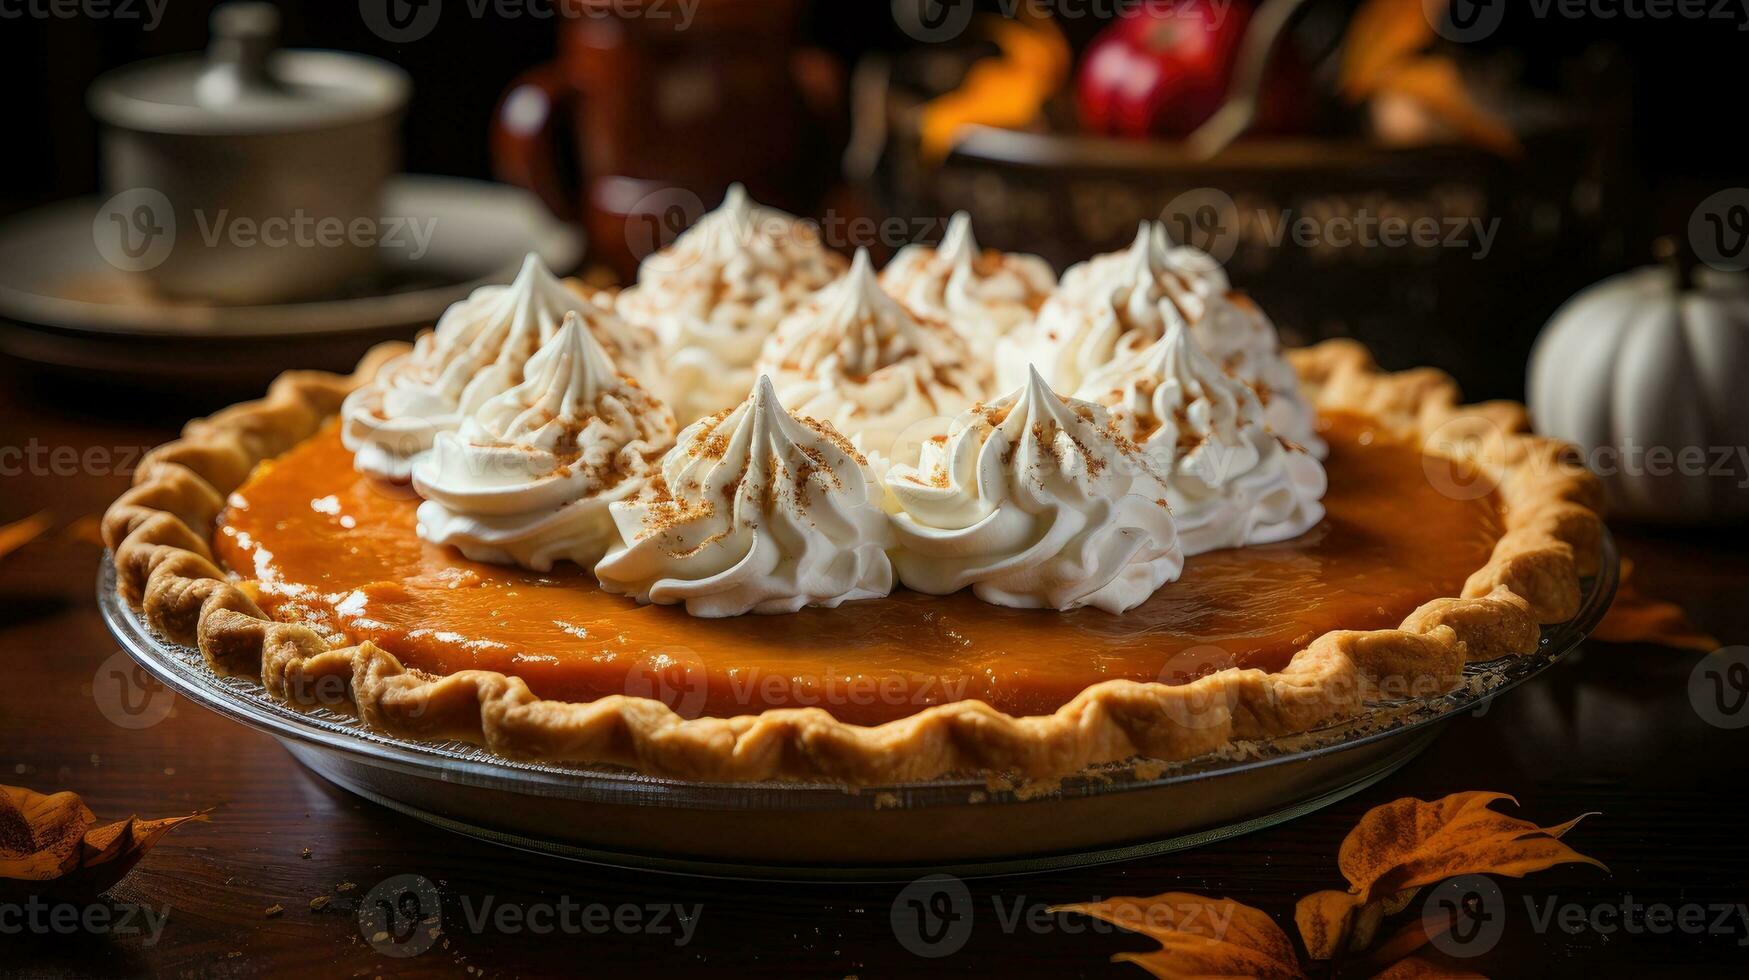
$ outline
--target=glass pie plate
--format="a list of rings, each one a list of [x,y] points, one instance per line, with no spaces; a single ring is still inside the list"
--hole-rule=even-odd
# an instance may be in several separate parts
[[[1580,644],[1608,609],[1618,582],[1618,562],[1612,539],[1604,537],[1601,574],[1585,581],[1580,612],[1570,621],[1545,627],[1536,653],[1467,666],[1463,685],[1445,695],[1370,703],[1358,719],[1292,736],[1232,743],[1219,753],[1177,763],[1112,764],[1048,784],[1029,784],[985,773],[861,789],[815,782],[705,783],[651,777],[615,767],[535,763],[502,758],[470,743],[415,741],[371,731],[346,712],[294,709],[267,694],[257,680],[213,674],[198,651],[159,636],[117,595],[113,562],[106,555],[97,580],[98,602],[110,631],[145,669],[176,692],[211,710],[275,737],[309,770],[351,792],[440,827],[513,847],[595,863],[681,873],[786,879],[907,880],[929,870],[968,876],[1028,873],[1136,858],[1189,848],[1290,820],[1361,791],[1410,761],[1438,735],[1444,723],[1553,666]]]

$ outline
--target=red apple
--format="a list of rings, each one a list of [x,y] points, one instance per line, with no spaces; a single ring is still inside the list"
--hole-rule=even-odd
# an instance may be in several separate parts
[[[1252,13],[1250,5],[1240,0],[1144,0],[1098,33],[1086,53],[1078,76],[1078,104],[1083,127],[1092,133],[1130,137],[1187,135],[1214,113],[1226,97],[1236,58]]]

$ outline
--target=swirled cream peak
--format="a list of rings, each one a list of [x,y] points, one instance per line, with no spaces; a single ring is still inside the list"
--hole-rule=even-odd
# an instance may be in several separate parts
[[[1255,389],[1223,372],[1191,341],[1187,325],[1175,322],[1155,345],[1120,357],[1091,374],[1077,396],[1111,407],[1126,436],[1140,444],[1164,479],[1183,549],[1188,556],[1222,548],[1286,540],[1305,532],[1322,520],[1327,477],[1317,458],[1268,430],[1263,405]]]
[[[1315,432],[1315,415],[1299,393],[1297,379],[1282,353],[1276,328],[1248,297],[1231,289],[1226,275],[1214,258],[1194,248],[1170,245],[1163,225],[1143,221],[1129,249],[1095,257],[1068,270],[1031,329],[1022,332],[998,354],[999,381],[1015,385],[1029,363],[1037,366],[1055,386],[1078,391],[1092,373],[1113,361],[1141,351],[1161,339],[1175,322],[1189,325],[1192,340],[1225,371],[1258,390],[1269,426],[1277,433],[1321,455],[1326,448]]]
[[[753,380],[753,365],[764,341],[781,319],[844,269],[843,259],[823,248],[814,226],[783,212],[755,205],[740,184],[735,184],[720,207],[705,215],[669,246],[642,259],[636,284],[619,295],[618,309],[629,321],[651,327],[661,339],[676,413],[683,423],[732,405],[746,394]]]
[[[914,312],[942,320],[961,334],[979,358],[992,358],[999,341],[1030,321],[1057,284],[1051,266],[1038,256],[979,249],[973,237],[969,214],[956,211],[939,246],[907,245],[882,270],[880,284]]]
[[[1016,338],[1019,342],[1005,350],[999,363],[1002,384],[1013,386],[1023,383],[1028,363],[1040,370],[1050,383],[1065,390],[1075,390],[1087,374],[1122,353],[1144,347],[1163,336],[1169,323],[1201,317],[1206,303],[1191,281],[1169,266],[1150,223],[1143,222],[1132,245],[1124,252],[1096,258],[1065,272],[1064,283],[1045,303],[1031,329]]]
[[[880,288],[866,250],[859,250],[848,273],[821,291],[782,322],[765,344],[756,370],[770,376],[780,398],[797,414],[826,420],[865,449],[887,454],[906,430],[958,413],[983,395],[988,370],[956,333],[940,321],[919,317]]]
[[[430,449],[438,432],[453,431],[476,406],[523,381],[525,364],[558,330],[567,314],[577,313],[620,369],[637,376],[655,379],[658,349],[654,334],[631,325],[554,277],[537,255],[530,252],[512,284],[482,286],[444,312],[433,331],[420,337],[411,353],[384,366],[378,377],[349,396],[342,408],[342,437],[359,471],[401,482],[409,477],[415,458]]]
[[[635,495],[643,487],[657,460],[673,443],[676,427],[668,408],[631,378],[618,373],[598,341],[574,312],[567,314],[560,329],[528,360],[524,381],[478,404],[456,431],[437,434],[433,450],[413,465],[413,487],[425,500],[417,510],[419,536],[438,545],[453,545],[470,559],[523,565],[544,572],[560,559],[592,566],[617,539],[608,503]]]
[[[1059,285],[1059,292],[1084,295],[1106,289],[1130,277],[1137,264],[1137,249],[1145,236],[1149,252],[1145,261],[1150,270],[1168,269],[1186,282],[1197,292],[1206,295],[1224,293],[1232,287],[1220,263],[1207,253],[1194,247],[1173,245],[1164,222],[1145,221],[1140,223],[1136,240],[1127,249],[1095,256],[1066,270]]]
[[[1205,315],[1191,324],[1192,339],[1224,372],[1250,386],[1263,401],[1265,421],[1270,430],[1306,449],[1320,459],[1328,452],[1324,440],[1317,435],[1316,413],[1300,391],[1299,379],[1283,353],[1276,328],[1257,305],[1240,292],[1211,295]]]
[[[865,458],[827,423],[793,416],[784,409],[770,380],[761,376],[749,397],[735,406],[692,423],[660,464],[660,472],[637,499],[613,504],[612,515],[624,543],[598,563],[595,573],[603,589],[633,596],[640,602],[683,603],[690,614],[705,617],[784,612],[888,595],[893,585],[890,523],[880,506],[878,486]]]
[[[963,414],[946,433],[924,444],[915,464],[896,464],[886,478],[899,546],[893,557],[902,583],[917,591],[943,595],[970,586],[979,598],[998,605],[1065,610],[1090,605],[1116,614],[1138,605],[1181,572],[1183,561],[1163,479],[1101,406],[1057,395],[1034,370],[1021,390]]]

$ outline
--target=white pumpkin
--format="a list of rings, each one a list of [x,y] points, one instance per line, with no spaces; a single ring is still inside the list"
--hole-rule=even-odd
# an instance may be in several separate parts
[[[1578,444],[1605,484],[1612,514],[1630,519],[1683,524],[1725,523],[1749,518],[1749,275],[1702,268],[1693,272],[1652,266],[1616,276],[1579,292],[1556,313],[1537,341],[1530,360],[1528,402],[1537,430]]]

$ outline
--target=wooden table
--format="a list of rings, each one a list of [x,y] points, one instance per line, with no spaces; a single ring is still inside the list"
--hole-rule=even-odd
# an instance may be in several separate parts
[[[173,975],[538,975],[552,972],[667,975],[713,971],[829,977],[961,972],[1142,977],[1137,967],[1107,962],[1112,952],[1150,949],[1149,939],[1042,912],[1050,904],[1178,890],[1232,897],[1270,912],[1291,934],[1293,901],[1314,890],[1341,886],[1334,851],[1365,809],[1404,795],[1433,798],[1459,790],[1499,790],[1519,797],[1522,815],[1547,824],[1599,810],[1567,839],[1611,868],[1563,867],[1501,884],[1505,905],[1499,943],[1465,964],[1489,975],[1690,975],[1749,964],[1749,846],[1741,802],[1749,735],[1704,722],[1687,693],[1697,656],[1649,647],[1591,645],[1577,662],[1550,671],[1477,716],[1459,718],[1417,762],[1360,795],[1287,825],[1183,854],[1067,873],[970,882],[971,932],[955,954],[922,959],[897,938],[890,914],[902,885],[807,885],[730,882],[611,870],[520,853],[442,832],[347,794],[302,770],[276,743],[138,680],[97,617],[92,590],[101,548],[89,537],[92,519],[123,486],[138,452],[173,435],[174,419],[146,417],[103,392],[35,382],[33,370],[0,364],[0,523],[48,508],[60,527],[0,563],[0,782],[80,793],[102,819],[212,809],[211,822],[178,829],[109,897],[120,909],[149,908],[162,930],[154,937],[138,911],[131,931],[23,929],[0,913],[0,973]],[[1742,534],[1620,534],[1645,590],[1682,599],[1700,623],[1729,643],[1749,643],[1749,554]],[[376,885],[399,875],[422,876],[441,897],[441,933],[423,953],[386,957],[361,929],[358,908]],[[1697,933],[1628,932],[1688,906],[1715,906]],[[695,913],[682,932],[674,909]]]

